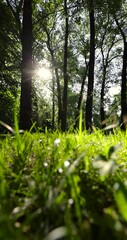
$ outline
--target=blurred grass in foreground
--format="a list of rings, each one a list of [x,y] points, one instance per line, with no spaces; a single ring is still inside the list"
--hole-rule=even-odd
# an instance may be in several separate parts
[[[14,135],[9,135],[0,141],[0,239],[4,240],[39,240],[43,239],[48,240],[65,239],[70,240],[93,239],[118,240],[127,239],[127,134],[118,130],[113,134],[105,136],[99,129],[90,134],[81,130],[76,133],[61,133],[57,132],[51,133],[36,133],[24,132],[21,136],[17,128]]]

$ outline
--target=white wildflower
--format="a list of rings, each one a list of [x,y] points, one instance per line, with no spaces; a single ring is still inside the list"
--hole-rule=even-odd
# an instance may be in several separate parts
[[[55,147],[59,146],[60,142],[60,139],[55,139],[54,144]]]

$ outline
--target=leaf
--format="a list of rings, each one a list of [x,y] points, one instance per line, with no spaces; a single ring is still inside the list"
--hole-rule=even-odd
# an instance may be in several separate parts
[[[127,221],[127,189],[123,183],[121,182],[119,182],[115,185],[116,189],[114,196],[115,194],[115,200],[120,213],[121,213],[121,214],[125,221]]]
[[[2,121],[0,121],[0,125],[4,126],[4,127],[12,133],[15,133],[12,127]]]
[[[116,169],[116,165],[114,161],[112,160],[108,161],[98,160],[99,161],[94,161],[93,163],[93,167],[97,169],[98,169],[99,172],[101,176],[106,176],[111,173]]]
[[[108,126],[103,129],[104,131],[111,130],[117,127],[119,125],[117,124],[112,124]]]
[[[60,239],[64,237],[66,237],[68,232],[66,227],[62,226],[60,227],[59,227],[55,229],[48,233],[46,237],[45,236],[44,240],[55,240]]]

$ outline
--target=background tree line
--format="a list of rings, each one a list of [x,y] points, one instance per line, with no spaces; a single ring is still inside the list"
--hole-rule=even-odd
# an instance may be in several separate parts
[[[127,31],[126,27],[127,9],[127,1],[118,0],[114,1],[104,0],[103,2],[99,0],[79,0],[75,1],[69,0],[49,0],[45,1],[37,0],[21,0],[17,1],[9,0],[1,0],[0,3],[0,119],[12,126],[15,106],[16,101],[19,107],[19,124],[21,129],[29,129],[35,121],[38,127],[46,126],[53,129],[58,128],[65,131],[71,127],[77,128],[78,126],[80,112],[82,109],[83,115],[83,124],[85,128],[91,130],[93,125],[102,128],[111,123],[116,122],[117,115],[122,127],[124,130],[127,117],[127,108],[126,89],[127,81],[126,76],[127,54]],[[45,99],[43,77],[42,78],[42,83],[38,86],[37,68],[41,64],[45,61],[53,75],[47,80],[49,96]],[[120,87],[120,92],[111,96],[110,91],[112,87]]]

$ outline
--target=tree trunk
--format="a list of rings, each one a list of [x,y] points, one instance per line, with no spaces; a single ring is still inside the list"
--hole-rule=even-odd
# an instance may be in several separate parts
[[[89,64],[88,81],[88,88],[87,92],[86,109],[86,130],[92,130],[92,116],[93,100],[93,94],[94,78],[94,72],[95,56],[95,28],[94,11],[93,0],[91,2],[91,9],[89,14],[90,22],[90,55]]]
[[[58,104],[58,129],[60,127],[61,123],[61,115],[62,108],[61,104],[62,106],[61,99],[61,92],[60,81],[58,73],[58,70],[55,66],[55,73],[57,85],[57,90]]]
[[[106,126],[106,119],[104,107],[104,96],[105,90],[104,92],[105,88],[106,74],[106,70],[107,66],[105,64],[104,66],[103,74],[102,85],[101,91],[100,104],[100,110],[101,124],[102,128],[105,128]]]
[[[127,95],[126,97],[127,91],[127,78],[126,73],[127,75],[127,68],[126,70],[127,66],[127,42],[125,41],[124,40],[124,45],[123,60],[122,78],[121,85],[121,128],[122,130],[126,130],[127,124]]]
[[[68,40],[69,30],[68,17],[67,0],[64,0],[64,4],[65,20],[65,37],[64,54],[64,65],[63,69],[64,83],[63,96],[62,107],[61,124],[61,129],[64,133],[66,131],[67,127],[67,108],[68,92],[68,78],[67,69],[68,53]]]
[[[23,19],[22,38],[22,63],[21,82],[21,89],[20,108],[20,128],[26,130],[30,129],[31,125],[32,109],[32,0],[24,0],[23,13]]]
[[[55,82],[54,71],[52,71],[52,89],[53,93],[52,100],[52,128],[54,131],[55,127]]]
[[[80,91],[79,95],[78,102],[77,112],[75,116],[75,123],[74,127],[75,129],[79,127],[79,122],[80,110],[82,109],[83,101],[83,94],[85,82],[87,75],[88,70],[88,66],[86,64],[86,67],[82,82]]]

